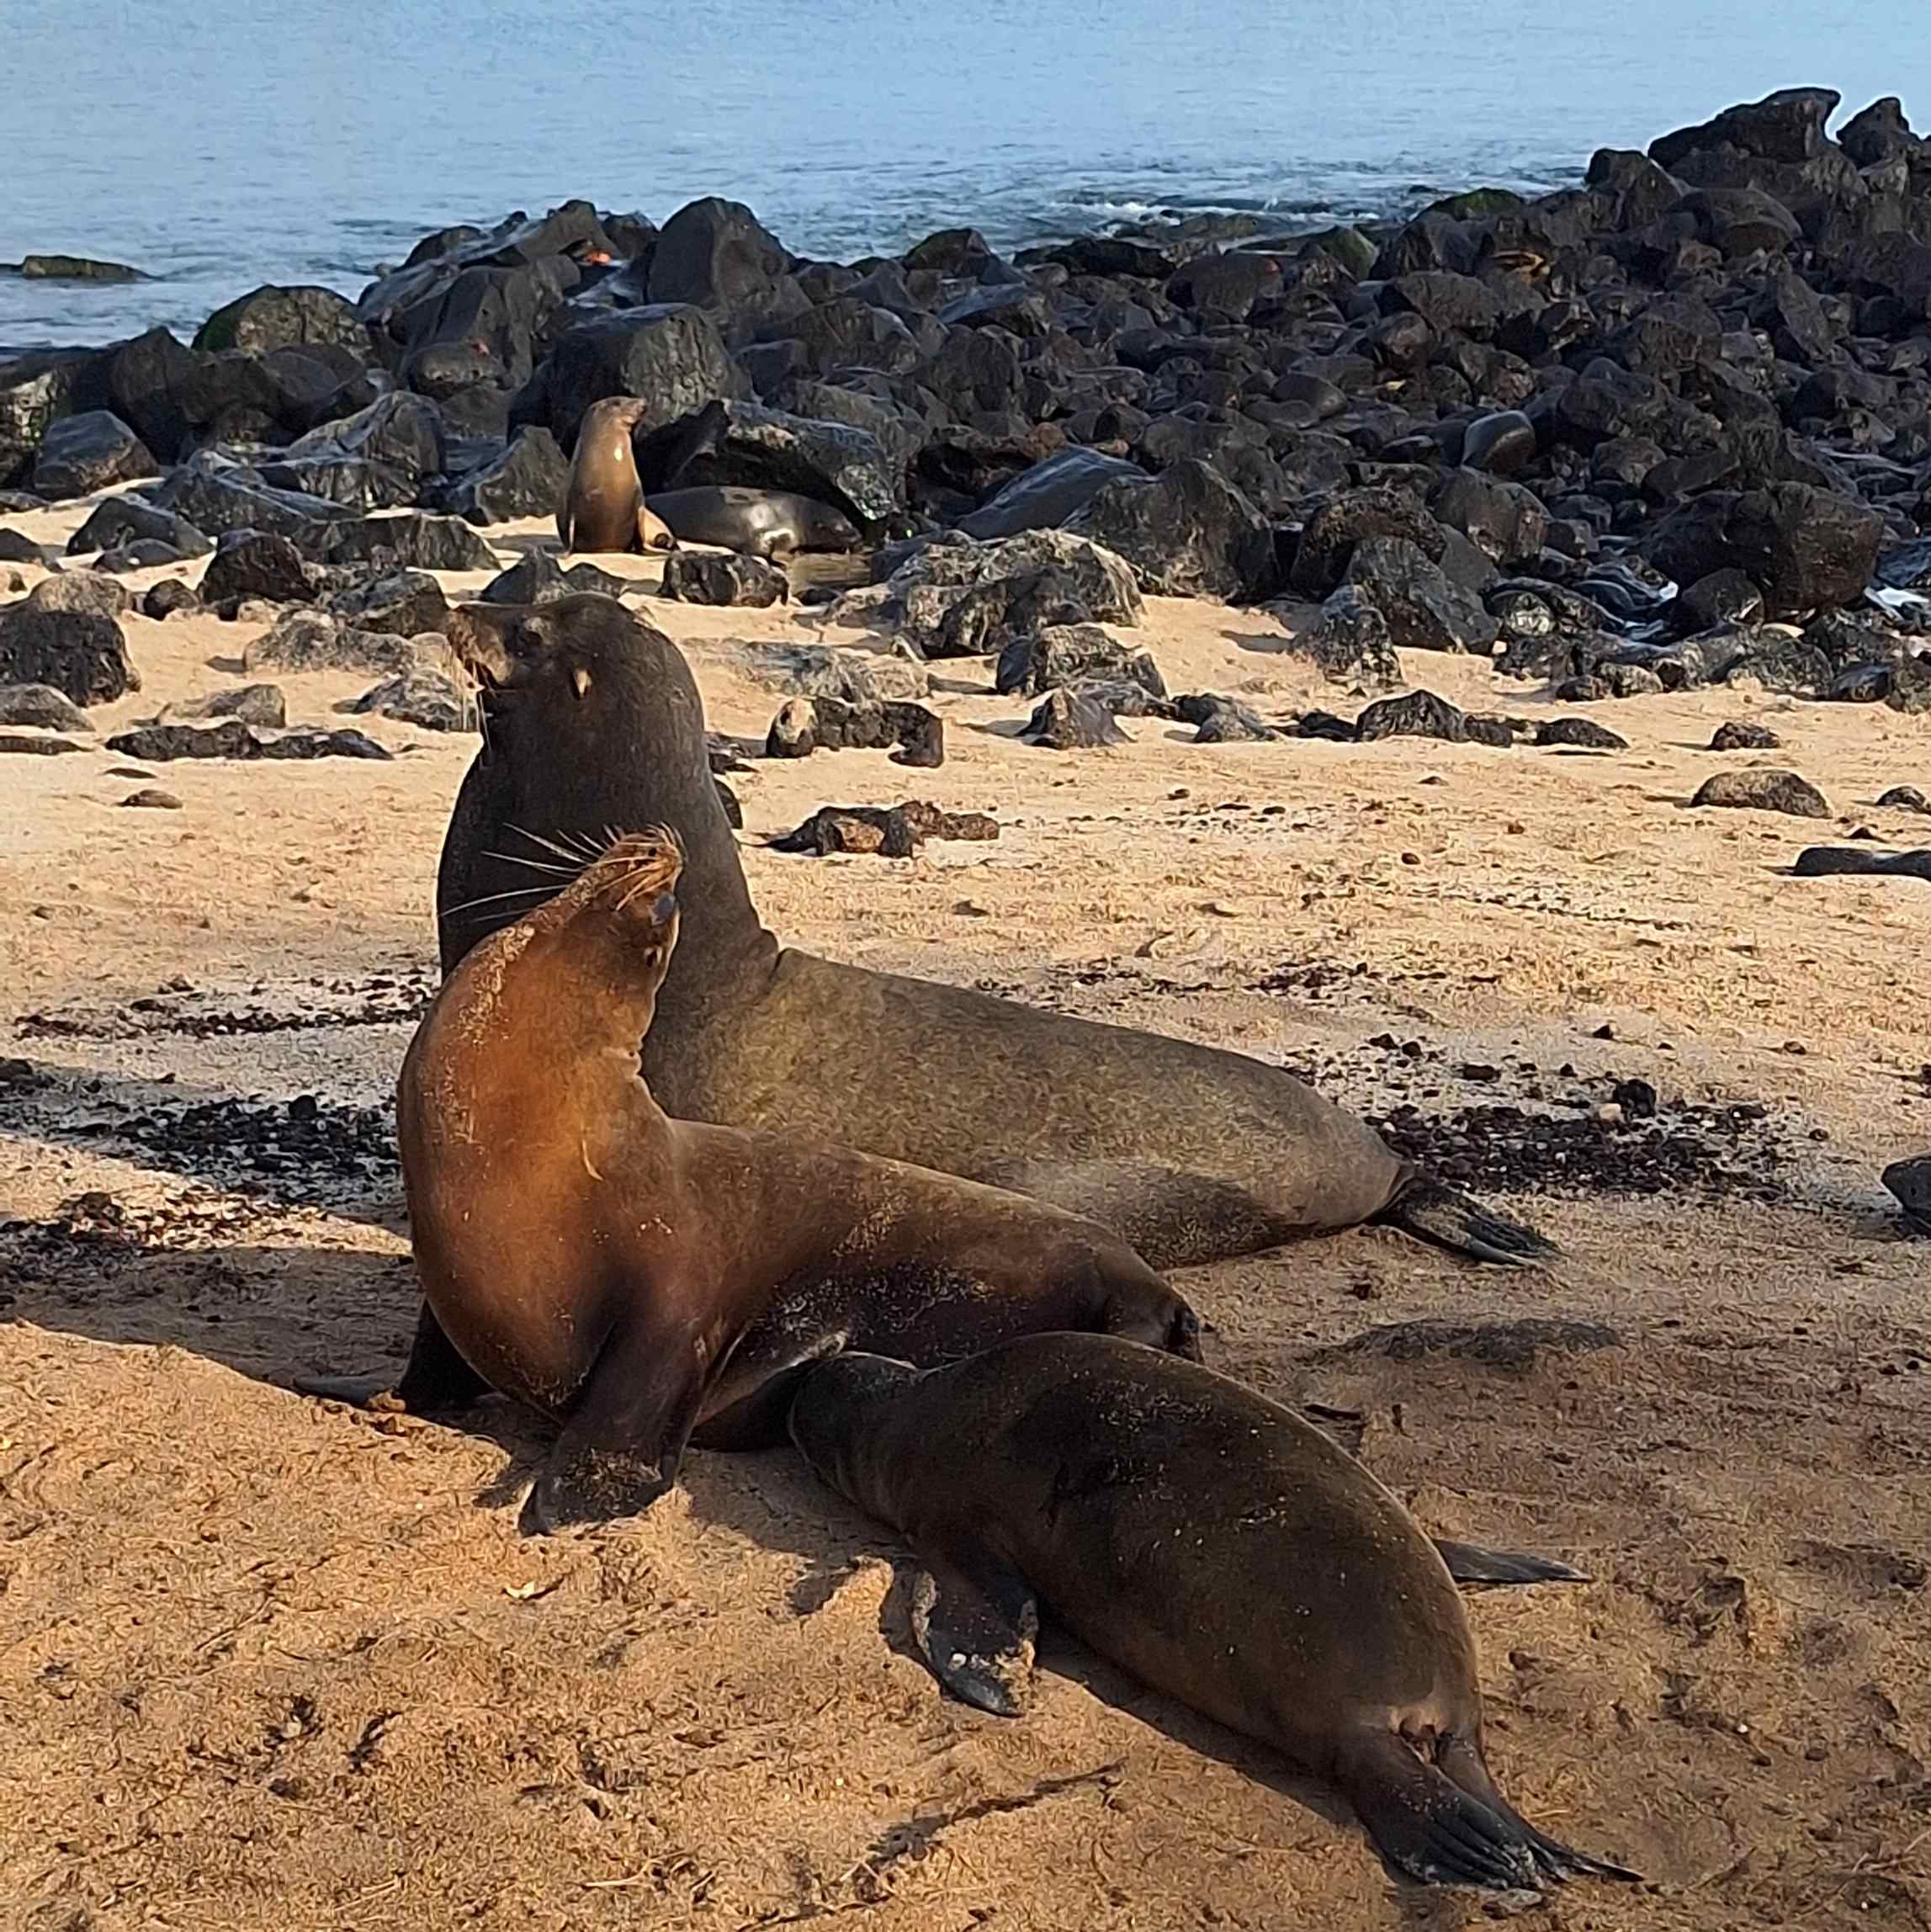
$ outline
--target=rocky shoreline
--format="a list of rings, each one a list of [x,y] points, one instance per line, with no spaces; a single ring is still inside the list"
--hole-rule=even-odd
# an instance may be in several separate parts
[[[1453,196],[1398,226],[1271,236],[1256,217],[1202,217],[1000,257],[972,230],[935,234],[899,258],[841,264],[795,258],[740,204],[700,200],[657,227],[573,201],[543,217],[432,234],[355,302],[321,288],[263,288],[224,307],[185,345],[162,329],[98,350],[50,352],[0,367],[0,518],[119,486],[66,545],[94,565],[0,610],[0,682],[49,684],[79,705],[109,701],[138,682],[119,636],[116,573],[207,555],[203,601],[312,608],[376,670],[409,671],[408,640],[438,632],[445,607],[427,571],[488,563],[475,528],[551,510],[585,410],[607,395],[644,398],[636,452],[645,485],[730,483],[797,491],[841,509],[864,533],[904,636],[924,656],[1019,652],[1044,743],[1106,742],[1107,719],[1165,697],[1083,625],[1131,623],[1141,593],[1222,599],[1295,613],[1296,649],[1361,697],[1399,683],[1396,648],[1473,653],[1577,701],[1748,680],[1778,693],[1931,710],[1931,147],[1886,99],[1827,134],[1837,94],[1785,91],[1630,151],[1597,152],[1582,187],[1530,200],[1499,190]],[[767,571],[681,571],[687,598],[767,602],[784,592]],[[1258,735],[1238,705],[1194,719],[1215,736]],[[0,563],[51,561],[0,519]],[[1506,723],[1430,717],[1421,728],[1454,739]],[[162,585],[148,614],[188,607],[185,586]]]

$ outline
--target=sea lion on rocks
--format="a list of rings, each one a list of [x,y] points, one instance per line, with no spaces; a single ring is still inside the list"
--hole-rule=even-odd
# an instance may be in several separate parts
[[[851,550],[861,547],[864,539],[849,518],[834,507],[795,493],[738,486],[703,486],[653,494],[649,506],[681,542],[704,544],[765,558],[789,552]]]
[[[1097,1328],[1198,1354],[1198,1321],[1190,1306],[1112,1231],[1023,1197],[835,1146],[666,1117],[639,1075],[637,1050],[676,943],[679,853],[668,833],[618,837],[558,895],[472,951],[449,977],[414,1038],[398,1080],[398,1133],[415,1255],[430,1308],[463,1361],[491,1387],[560,1419],[561,1436],[531,1493],[526,1522],[539,1530],[642,1510],[674,1481],[685,1443],[747,1448],[783,1440],[786,1372],[850,1340],[929,1361],[952,1359],[1030,1330]]]
[[[811,1367],[799,1383],[788,1421],[793,1442],[818,1473],[846,1498],[905,1534],[924,1568],[912,1592],[912,1632],[938,1678],[958,1696],[998,1716],[1018,1715],[1029,1682],[1041,1605],[1094,1651],[1198,1712],[1265,1744],[1347,1797],[1383,1858],[1412,1879],[1513,1889],[1578,1876],[1637,1876],[1544,1837],[1506,1803],[1483,1760],[1483,1706],[1474,1644],[1462,1603],[1440,1556],[1394,1496],[1320,1431],[1273,1402],[1207,1368],[1106,1336],[1042,1334],[931,1372],[855,1352]]]
[[[1518,1264],[1552,1255],[1552,1245],[1427,1178],[1368,1127],[1281,1070],[1244,1055],[1042,1011],[958,987],[832,963],[781,945],[758,920],[709,767],[702,703],[687,666],[667,637],[612,600],[582,595],[533,607],[464,604],[448,620],[451,643],[480,682],[488,737],[464,781],[443,851],[437,897],[444,970],[545,889],[546,842],[601,837],[609,825],[668,824],[684,844],[683,932],[642,1048],[645,1076],[657,1101],[673,1117],[793,1132],[1013,1189],[1114,1227],[1156,1268],[1206,1262],[1376,1220],[1468,1255]],[[396,1395],[413,1409],[460,1403],[475,1385],[427,1312]]]
[[[635,397],[610,397],[591,405],[580,428],[563,501],[557,512],[557,531],[565,553],[650,551],[675,547],[671,533],[645,504],[633,452],[632,436],[648,405]]]

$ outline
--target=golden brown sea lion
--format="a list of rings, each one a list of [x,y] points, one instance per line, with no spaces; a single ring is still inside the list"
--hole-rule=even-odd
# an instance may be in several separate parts
[[[593,403],[586,413],[579,432],[564,499],[557,512],[557,531],[565,553],[622,553],[674,548],[676,539],[645,503],[633,452],[632,436],[648,405],[637,398],[612,397]]]

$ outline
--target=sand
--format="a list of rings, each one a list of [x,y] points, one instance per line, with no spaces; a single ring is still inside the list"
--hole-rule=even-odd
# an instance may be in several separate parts
[[[395,761],[126,766],[104,750],[0,764],[0,1053],[24,1060],[1,1078],[0,1486],[0,1924],[44,1931],[845,1925],[887,1929],[1451,1927],[1482,1922],[1481,1901],[1395,1888],[1337,1805],[1049,1632],[1032,1714],[1005,1723],[946,1701],[907,1648],[902,1550],[782,1455],[691,1457],[682,1489],[636,1523],[530,1542],[513,1525],[544,1430],[501,1403],[453,1427],[352,1414],[289,1393],[298,1372],[379,1367],[401,1355],[415,1301],[397,1181],[379,1115],[432,969],[434,857],[473,739],[361,719]],[[1406,1103],[1469,1154],[1494,1201],[1559,1238],[1568,1259],[1546,1276],[1467,1267],[1385,1230],[1363,1230],[1178,1277],[1213,1323],[1208,1359],[1274,1395],[1362,1411],[1365,1460],[1436,1531],[1566,1557],[1593,1583],[1472,1596],[1498,1778],[1545,1828],[1640,1866],[1647,1887],[1569,1887],[1542,1923],[1579,1929],[1931,1924],[1928,1247],[1902,1234],[1876,1174],[1931,1143],[1931,1039],[1920,991],[1928,889],[1912,879],[1789,878],[1794,853],[1865,825],[1902,844],[1931,826],[1870,804],[1889,785],[1931,786],[1931,734],[1891,712],[1725,691],[1593,707],[1632,744],[1615,757],[1405,741],[1193,746],[1184,727],[1129,719],[1129,748],[1060,756],[1012,741],[1020,707],[972,663],[936,667],[950,756],[935,772],[848,752],[737,774],[751,887],[778,932],[836,957],[947,979],[1283,1059],[1377,1117]],[[1517,1107],[1576,1123],[1631,1078],[1654,1085],[1690,1177],[1635,1193],[1603,1162],[1486,1166],[1467,1109]],[[1229,691],[1271,714],[1355,703],[1296,664],[1267,617],[1156,601],[1140,634],[1175,688]],[[720,611],[641,604],[691,655],[716,730],[759,735],[784,693],[768,681],[772,642],[865,640],[806,610]],[[996,844],[930,844],[911,861],[779,856],[761,844],[823,804],[914,798],[999,817]],[[103,732],[237,678],[248,625],[127,620],[143,691],[97,714]],[[1795,767],[1826,791],[1835,824],[1686,806],[1705,776],[1754,761]],[[1408,656],[1409,683],[1531,719],[1554,709],[1472,661]],[[324,721],[370,677],[286,676],[291,721]],[[1718,755],[1700,749],[1726,717],[1769,722],[1784,752]],[[120,808],[147,781],[178,796],[179,811]],[[14,522],[58,539],[86,507]]]

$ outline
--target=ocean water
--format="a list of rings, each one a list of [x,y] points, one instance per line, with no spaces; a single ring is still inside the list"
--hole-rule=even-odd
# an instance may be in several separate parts
[[[159,0],[0,0],[8,77],[0,109],[0,262],[31,252],[78,252],[133,263],[153,279],[126,287],[40,284],[0,273],[0,346],[105,342],[160,321],[186,332],[221,302],[261,282],[319,281],[353,294],[432,227],[542,210],[574,194],[660,219],[704,193],[744,199],[794,250],[843,257],[898,249],[935,228],[969,221],[1010,247],[1154,210],[1264,209],[1288,226],[1395,210],[1430,193],[1489,183],[1540,188],[1576,179],[1596,146],[1631,146],[1780,85],[1835,86],[1850,113],[1885,93],[1931,119],[1931,32],[1921,0],[1612,0],[1589,8],[1532,0],[679,0],[654,7],[597,0],[204,1],[190,9]]]

